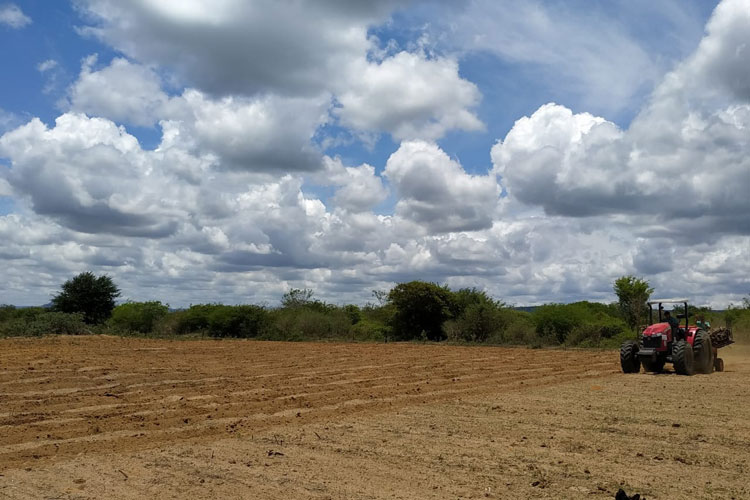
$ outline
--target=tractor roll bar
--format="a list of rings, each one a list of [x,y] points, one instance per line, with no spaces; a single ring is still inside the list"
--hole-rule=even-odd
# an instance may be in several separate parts
[[[662,322],[663,320],[662,316],[663,304],[682,304],[684,307],[685,327],[685,331],[687,331],[689,325],[688,308],[688,299],[673,299],[656,299],[650,300],[646,303],[649,305],[649,322],[653,325],[653,310],[652,305],[657,304],[658,306],[658,316],[659,322]]]

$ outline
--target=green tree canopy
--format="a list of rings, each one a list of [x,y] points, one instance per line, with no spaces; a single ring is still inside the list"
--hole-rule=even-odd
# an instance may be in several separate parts
[[[289,308],[296,308],[308,305],[315,300],[314,298],[314,293],[312,289],[298,289],[292,288],[282,296],[281,303],[282,307]]]
[[[642,320],[647,307],[646,303],[649,299],[653,291],[646,280],[631,275],[619,277],[614,283],[614,290],[618,298],[620,311],[625,321],[631,329],[636,329],[639,324]]]
[[[504,307],[505,304],[492,298],[484,291],[473,288],[462,288],[454,292],[453,293],[452,307],[454,316],[460,316],[468,307],[475,305],[484,305],[496,308]]]
[[[453,317],[451,312],[454,308],[452,292],[447,288],[433,283],[416,281],[402,283],[393,288],[388,295],[389,303],[396,307],[392,322],[393,331],[397,340],[407,340],[420,338],[423,332],[429,340],[438,341],[445,338],[442,328],[444,321]]]
[[[111,278],[105,275],[97,276],[90,272],[84,272],[63,283],[61,292],[52,298],[52,310],[67,313],[81,313],[86,324],[97,324],[106,321],[110,316],[115,306],[115,299],[120,295],[120,291]]]

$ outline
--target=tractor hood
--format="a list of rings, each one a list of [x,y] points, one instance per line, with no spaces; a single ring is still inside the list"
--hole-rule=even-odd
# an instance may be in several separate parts
[[[657,323],[649,326],[644,329],[643,334],[645,336],[649,336],[661,334],[665,334],[671,331],[671,327],[670,327],[669,323],[664,322],[662,323]]]

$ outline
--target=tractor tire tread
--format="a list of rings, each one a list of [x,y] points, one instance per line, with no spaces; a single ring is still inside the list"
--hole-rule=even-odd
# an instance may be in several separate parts
[[[686,340],[680,340],[674,343],[672,354],[673,363],[676,374],[692,376],[695,372],[695,365],[692,346]]]
[[[696,373],[700,373],[709,374],[713,372],[714,368],[714,362],[713,349],[710,336],[707,332],[700,330],[695,334],[693,345],[695,368]]]
[[[625,373],[639,373],[641,362],[637,355],[638,349],[639,351],[638,343],[632,340],[628,340],[623,343],[620,350],[620,359],[622,371]]]

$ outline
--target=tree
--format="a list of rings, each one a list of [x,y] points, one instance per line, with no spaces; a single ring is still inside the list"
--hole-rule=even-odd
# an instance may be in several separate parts
[[[120,296],[120,291],[111,278],[105,275],[97,276],[90,272],[84,272],[63,283],[61,292],[52,298],[52,310],[67,313],[81,313],[86,324],[97,324],[106,321],[110,316],[115,306],[115,299]]]
[[[485,305],[496,308],[506,307],[504,303],[496,300],[491,297],[484,291],[473,288],[462,288],[455,292],[452,292],[453,300],[452,298],[453,315],[457,317],[462,315],[467,308],[473,305]]]
[[[372,292],[373,298],[374,296],[378,303],[381,307],[385,305],[387,301],[388,297],[388,292],[381,290],[377,290],[373,289]]]
[[[389,302],[396,308],[392,321],[393,332],[398,340],[407,340],[420,338],[423,331],[428,340],[438,341],[445,338],[442,328],[444,321],[452,317],[452,294],[448,288],[436,284],[419,281],[414,281],[407,283],[402,283],[393,288],[388,295]]]
[[[292,288],[282,296],[281,303],[283,308],[296,308],[308,305],[313,302],[314,293],[312,289],[298,289]]]
[[[629,275],[618,278],[614,283],[614,290],[618,298],[620,311],[624,319],[631,329],[635,330],[643,318],[644,313],[646,309],[646,303],[649,299],[653,291],[646,280]]]

